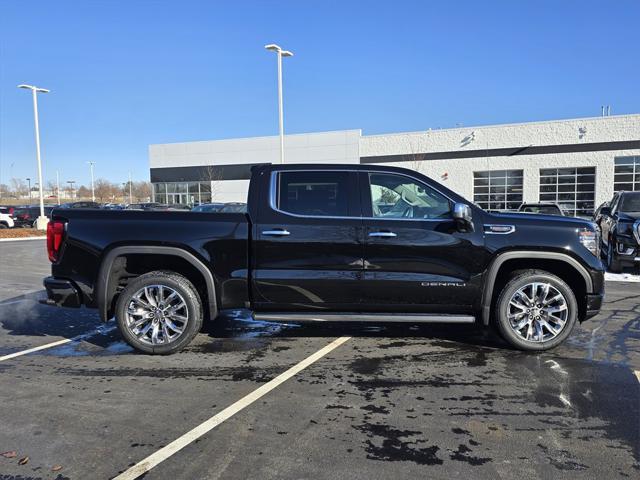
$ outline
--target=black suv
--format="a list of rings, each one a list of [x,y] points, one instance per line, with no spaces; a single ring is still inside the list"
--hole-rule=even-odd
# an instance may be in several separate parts
[[[606,258],[607,267],[611,272],[618,273],[626,267],[640,266],[640,192],[617,192],[609,204],[611,206],[605,206],[600,209],[600,225],[602,233],[602,251]]]

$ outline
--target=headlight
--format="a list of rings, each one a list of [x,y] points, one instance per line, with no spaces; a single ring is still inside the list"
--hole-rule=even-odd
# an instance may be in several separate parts
[[[599,249],[600,245],[600,235],[599,230],[597,227],[594,229],[583,228],[578,230],[578,234],[580,243],[595,256],[599,258],[600,253]]]

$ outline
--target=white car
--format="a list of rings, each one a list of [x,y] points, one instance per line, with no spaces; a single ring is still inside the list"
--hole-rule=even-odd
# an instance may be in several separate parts
[[[14,222],[12,217],[7,214],[3,213],[0,213],[0,229],[7,228],[13,228],[14,226]]]

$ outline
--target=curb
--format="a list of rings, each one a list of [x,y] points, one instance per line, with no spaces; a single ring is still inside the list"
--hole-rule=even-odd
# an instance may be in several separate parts
[[[32,237],[12,238],[8,238],[0,239],[0,242],[23,241],[24,240],[38,240],[43,239],[41,240],[46,240],[46,236],[32,236]]]

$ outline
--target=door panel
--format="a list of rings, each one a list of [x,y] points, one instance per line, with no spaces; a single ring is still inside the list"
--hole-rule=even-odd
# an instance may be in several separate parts
[[[356,173],[344,171],[284,171],[280,173],[272,173],[273,177],[269,183],[270,199],[270,206],[259,213],[257,222],[254,227],[254,257],[253,284],[257,296],[254,300],[257,310],[348,310],[359,304],[361,295],[362,259],[361,220],[354,215],[359,210]]]
[[[396,174],[362,174],[360,181],[370,194],[363,198],[367,205],[369,218],[364,219],[365,252],[364,257],[364,284],[363,303],[367,308],[387,311],[460,313],[470,311],[481,296],[481,274],[487,261],[480,221],[476,221],[475,232],[463,233],[458,231],[455,221],[451,218],[449,201],[426,183]],[[365,186],[370,182],[372,187]]]

